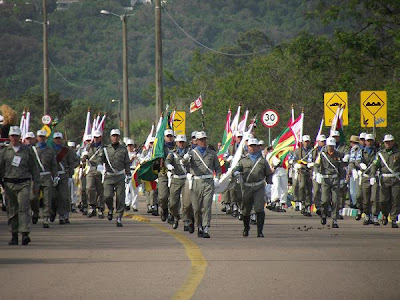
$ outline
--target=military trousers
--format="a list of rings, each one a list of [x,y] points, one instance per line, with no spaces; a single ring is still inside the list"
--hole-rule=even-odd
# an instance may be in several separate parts
[[[158,190],[156,187],[156,190],[146,191],[145,189],[146,200],[146,204],[151,206],[159,204],[158,203]]]
[[[242,215],[245,216],[250,216],[252,211],[253,206],[254,208],[255,213],[265,212],[264,211],[265,197],[265,184],[261,184],[257,186],[251,187],[252,186],[247,186],[243,184],[243,188],[242,209]]]
[[[102,181],[102,174],[99,172],[95,173],[89,173],[86,177],[86,189],[88,201],[89,205],[94,206],[96,207],[104,210],[104,187]]]
[[[87,189],[86,187],[87,179],[85,174],[84,176],[82,176],[80,183],[81,186],[80,191],[80,195],[82,207],[87,208],[88,206],[88,202]]]
[[[158,180],[158,204],[160,205],[162,209],[168,209],[169,188],[168,185],[168,177],[165,175],[159,175]]]
[[[377,182],[373,185],[371,187],[369,178],[365,177],[363,177],[360,185],[362,193],[362,205],[360,208],[361,213],[370,214],[371,214],[378,217],[380,209],[379,206],[379,186]]]
[[[305,207],[311,206],[312,185],[312,181],[311,176],[309,172],[301,171],[298,175],[297,181],[298,187],[298,201],[302,203]]]
[[[14,184],[15,183],[4,182],[4,188],[7,199],[7,209],[8,223],[11,233],[17,233],[30,232],[31,226],[30,196],[31,181],[29,180],[22,183]]]
[[[40,194],[42,195],[42,204],[43,202],[42,211],[42,217],[49,217],[51,209],[52,201],[53,185],[52,187],[53,182],[51,176],[52,175],[42,175],[40,179],[40,183],[39,192],[37,195],[33,195],[33,193],[32,192],[31,207],[34,215],[39,216],[39,212]]]
[[[70,212],[70,193],[68,183],[68,177],[64,175],[64,176],[60,177],[60,181],[59,181],[57,186],[53,187],[52,194],[52,201],[50,207],[50,214],[54,217],[57,213],[61,216],[63,216]]]
[[[182,210],[183,220],[187,221],[190,224],[192,224],[194,218],[193,205],[192,207],[191,196],[191,190],[189,190],[189,182],[187,179],[185,182],[184,191],[182,194]]]
[[[172,216],[175,218],[179,217],[179,213],[181,205],[181,193],[184,198],[186,177],[184,178],[173,178],[171,184],[170,189],[169,210]]]
[[[390,213],[391,217],[396,220],[397,217],[400,212],[400,181],[393,177],[388,178],[382,178],[381,181],[380,191],[379,198],[382,214],[386,216]]]
[[[191,201],[193,208],[195,224],[196,227],[203,226],[210,226],[211,217],[212,211],[212,205],[214,193],[214,183],[213,179],[193,179],[193,184],[191,192]]]
[[[321,184],[320,184],[315,180],[317,179],[313,179],[312,181],[313,193],[313,202],[315,205],[315,206],[317,209],[321,207]]]
[[[116,194],[116,210],[118,217],[122,217],[124,212],[125,204],[125,177],[124,173],[119,175],[106,175],[104,181],[104,193],[105,201],[109,210],[114,210],[113,199]]]
[[[341,203],[341,198],[339,182],[339,177],[334,178],[330,177],[328,178],[323,178],[321,185],[321,199],[322,213],[326,216],[328,213],[328,208],[330,204],[332,208],[332,218],[337,219],[339,215],[339,211]]]

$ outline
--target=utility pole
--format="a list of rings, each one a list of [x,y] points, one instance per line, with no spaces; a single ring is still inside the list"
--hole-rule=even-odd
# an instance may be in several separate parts
[[[48,39],[47,28],[48,24],[47,19],[47,5],[46,0],[42,0],[42,4],[43,8],[42,7],[43,19],[43,74],[43,89],[44,111],[44,115],[50,114],[49,113],[49,85],[48,64]]]
[[[124,13],[124,15],[121,15],[122,26],[123,31],[122,35],[123,41],[123,115],[124,113],[123,120],[123,127],[124,137],[125,137],[129,138],[130,134],[129,133],[129,107],[128,84],[128,71],[127,48],[127,17]]]
[[[161,0],[155,0],[155,29],[156,39],[155,43],[156,49],[155,57],[156,77],[156,120],[161,116],[163,109],[163,76],[162,53],[162,42],[161,19]]]

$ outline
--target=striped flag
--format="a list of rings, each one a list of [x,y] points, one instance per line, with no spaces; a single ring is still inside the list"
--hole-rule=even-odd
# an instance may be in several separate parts
[[[201,94],[195,101],[190,104],[190,113],[192,113],[196,111],[201,108],[202,108],[202,99]]]
[[[232,140],[232,132],[230,122],[231,124],[231,111],[229,108],[226,120],[224,132],[222,140],[222,145],[220,150],[218,151],[217,155],[221,166],[225,165],[224,164],[224,156],[226,152],[227,152]]]

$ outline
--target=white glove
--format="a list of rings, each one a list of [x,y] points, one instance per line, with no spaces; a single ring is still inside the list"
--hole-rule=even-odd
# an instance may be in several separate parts
[[[351,155],[347,154],[345,156],[344,154],[343,161],[343,162],[347,162],[345,163],[349,162],[350,156]]]
[[[191,157],[189,153],[187,153],[183,156],[183,160],[188,161],[189,161]]]
[[[297,163],[294,165],[294,169],[299,170],[297,169],[301,169],[301,164]]]
[[[88,151],[84,150],[81,155],[81,159],[82,158],[86,156],[88,156],[89,152],[88,154]]]
[[[312,162],[311,162],[307,164],[307,167],[310,168],[314,167],[314,163]]]
[[[352,171],[352,175],[353,179],[357,179],[358,177],[358,173],[356,169],[353,169]]]
[[[369,182],[370,180],[370,184],[371,186],[375,184],[376,183],[376,179],[377,178],[374,177],[370,178]]]
[[[234,171],[233,176],[235,176],[235,177],[240,175],[240,172],[238,171]]]
[[[171,171],[175,169],[175,167],[171,164],[169,164],[166,166],[169,171]]]
[[[360,163],[360,167],[362,170],[366,170],[367,168],[366,164],[364,163]]]
[[[319,173],[317,173],[316,176],[316,180],[318,184],[321,184],[322,182],[322,175]]]
[[[57,186],[60,180],[60,177],[57,176],[53,178],[53,186]]]
[[[233,158],[232,154],[231,156],[228,157],[226,161],[229,162],[231,162]]]

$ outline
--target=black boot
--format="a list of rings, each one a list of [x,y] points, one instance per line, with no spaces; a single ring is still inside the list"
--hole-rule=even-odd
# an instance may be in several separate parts
[[[9,242],[8,245],[18,245],[18,233],[12,233],[12,238]]]
[[[163,207],[161,215],[161,221],[165,222],[167,220],[168,214],[168,209],[164,209]]]
[[[258,212],[257,214],[256,212],[257,218],[257,237],[264,237],[263,232],[264,223],[265,217],[265,212]]]
[[[242,217],[243,221],[244,228],[243,233],[243,237],[247,237],[249,235],[250,225],[250,216],[244,216]]]
[[[28,245],[28,244],[31,240],[30,241],[29,233],[27,232],[23,232],[22,235],[22,245]]]
[[[392,219],[392,228],[398,228],[398,224],[394,221]]]
[[[154,204],[156,205],[153,205],[152,210],[152,215],[155,216],[159,216],[158,208],[158,204]]]

